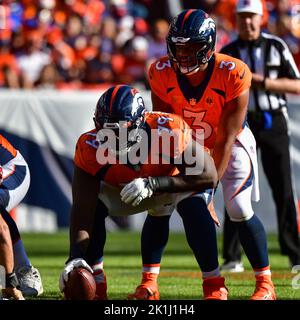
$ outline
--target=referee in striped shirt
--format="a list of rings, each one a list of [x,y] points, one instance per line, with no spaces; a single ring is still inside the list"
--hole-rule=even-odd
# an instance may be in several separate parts
[[[279,241],[281,253],[289,257],[291,266],[300,264],[300,244],[297,225],[297,216],[296,195],[293,189],[289,147],[290,140],[288,128],[286,93],[300,94],[300,75],[291,53],[283,40],[275,36],[261,32],[261,24],[263,12],[261,0],[239,0],[236,8],[237,16],[238,39],[225,46],[221,52],[243,60],[250,68],[253,76],[249,103],[248,122],[257,142],[257,146],[261,151],[261,161],[271,189],[276,206],[279,232]],[[225,215],[223,253],[224,263],[221,269],[225,271],[238,272],[243,270],[238,232],[226,213]]]

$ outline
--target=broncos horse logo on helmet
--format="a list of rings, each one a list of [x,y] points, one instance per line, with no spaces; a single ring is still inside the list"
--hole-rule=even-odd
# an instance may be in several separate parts
[[[94,117],[94,121],[96,128],[100,134],[100,145],[101,143],[101,129],[109,129],[114,131],[117,142],[115,150],[110,150],[119,155],[127,153],[134,144],[140,142],[141,138],[140,134],[140,130],[143,126],[145,121],[144,120],[145,106],[143,98],[137,89],[126,85],[118,85],[110,88],[102,94],[97,103]],[[127,135],[123,143],[120,137],[123,130]],[[103,137],[102,143],[105,139]]]
[[[176,72],[179,72],[185,74],[189,73],[197,69],[202,65],[207,63],[211,58],[215,50],[216,36],[216,26],[214,20],[208,16],[208,14],[201,10],[191,9],[182,12],[172,20],[166,41],[167,41],[167,45],[168,53],[172,66]]]

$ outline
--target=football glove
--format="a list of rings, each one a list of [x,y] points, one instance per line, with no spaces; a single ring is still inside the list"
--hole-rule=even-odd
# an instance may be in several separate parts
[[[65,283],[68,281],[69,273],[76,268],[84,268],[88,270],[89,272],[93,273],[93,271],[92,269],[84,259],[80,258],[76,258],[68,262],[64,268],[63,272],[60,274],[59,283],[59,288],[61,292],[63,292],[65,287]]]
[[[155,190],[155,188],[153,184],[148,181],[152,178],[150,177],[148,178],[137,178],[132,181],[124,186],[120,193],[121,197],[121,200],[127,204],[131,204],[133,206],[138,206],[143,199],[149,198],[154,194]]]
[[[9,299],[18,300],[25,300],[25,299],[22,294],[22,293],[19,289],[10,287],[11,288],[8,288],[2,289],[2,294],[4,299],[6,299],[11,300]],[[0,299],[1,301],[1,297]]]

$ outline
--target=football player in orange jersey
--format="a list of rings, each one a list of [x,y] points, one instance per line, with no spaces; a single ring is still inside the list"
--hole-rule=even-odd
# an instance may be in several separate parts
[[[199,131],[204,138],[204,145],[211,150],[223,189],[224,199],[231,220],[236,223],[243,248],[255,273],[256,279],[256,287],[251,299],[275,299],[275,293],[272,281],[268,257],[266,234],[263,225],[254,213],[251,204],[251,200],[259,201],[259,196],[257,170],[256,147],[255,140],[246,123],[246,118],[249,90],[251,83],[251,73],[246,64],[239,60],[219,53],[215,53],[216,33],[216,26],[214,20],[201,10],[190,9],[182,12],[172,20],[167,38],[168,56],[160,58],[151,65],[149,71],[149,81],[152,93],[153,109],[181,115],[194,131],[194,139],[199,140]],[[162,252],[167,242],[169,222],[169,216],[155,217],[148,215],[145,222],[142,233],[142,244],[143,274],[153,273],[153,278],[158,275]],[[218,266],[214,272],[203,272],[204,284],[204,298],[211,296],[207,291],[211,284],[217,284],[220,274]],[[161,239],[157,238],[155,244],[151,239],[152,230],[159,230]],[[143,299],[145,295],[139,296],[139,289],[135,294],[136,299]],[[208,269],[207,265],[203,264],[202,270]]]
[[[214,266],[218,265],[218,257],[214,221],[207,208],[213,188],[216,187],[217,173],[212,159],[200,144],[192,141],[190,128],[179,115],[157,112],[146,112],[142,96],[137,90],[125,85],[119,85],[110,88],[101,96],[97,104],[94,118],[95,128],[81,135],[77,143],[75,155],[75,168],[72,188],[73,198],[71,213],[69,259],[60,277],[59,286],[63,293],[69,273],[75,268],[82,267],[93,273],[96,283],[97,300],[107,299],[106,288],[106,279],[103,269],[103,251],[106,237],[105,220],[106,215],[129,215],[147,210],[152,215],[161,215],[170,214],[176,207],[183,220],[187,239],[199,264],[204,259],[208,259],[210,264]],[[205,244],[212,254],[208,257],[203,257],[203,251],[197,249],[197,241],[203,242],[204,235],[199,233],[197,228],[190,228],[191,223],[214,234],[212,241],[207,240]],[[159,294],[156,285],[150,287],[145,283],[152,299],[159,299]],[[223,277],[223,298],[228,297]],[[197,213],[185,211],[191,207],[198,207]],[[155,230],[152,239],[154,241],[159,230]],[[148,281],[152,281],[152,274],[149,274]],[[137,153],[140,158],[134,162]],[[139,288],[143,291],[143,285]]]

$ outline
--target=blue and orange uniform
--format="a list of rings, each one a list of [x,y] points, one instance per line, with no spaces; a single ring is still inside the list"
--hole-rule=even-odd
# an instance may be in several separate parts
[[[183,153],[191,137],[191,132],[189,126],[178,115],[174,115],[161,112],[145,112],[145,131],[149,137],[154,134],[159,136],[159,145],[157,148],[157,162],[151,161],[151,156],[156,156],[150,153],[153,147],[150,137],[149,149],[148,157],[142,162],[138,168],[129,164],[117,163],[113,165],[108,165],[100,164],[97,160],[97,150],[99,146],[96,140],[97,130],[94,129],[81,135],[77,142],[75,155],[74,159],[75,165],[92,175],[101,174],[102,170],[107,169],[103,178],[104,182],[113,186],[121,187],[136,178],[154,176],[172,176],[178,174],[178,170],[172,162],[172,158],[179,156]],[[162,142],[162,136],[167,134],[175,135],[176,139],[171,140],[170,148],[164,148]],[[163,157],[170,157],[170,163],[164,163]],[[176,140],[176,146],[173,145]]]
[[[2,173],[2,177],[0,187],[0,204],[5,210],[9,211],[17,206],[27,193],[30,183],[30,174],[28,166],[26,162],[18,150],[17,150],[0,134],[0,164]]]

